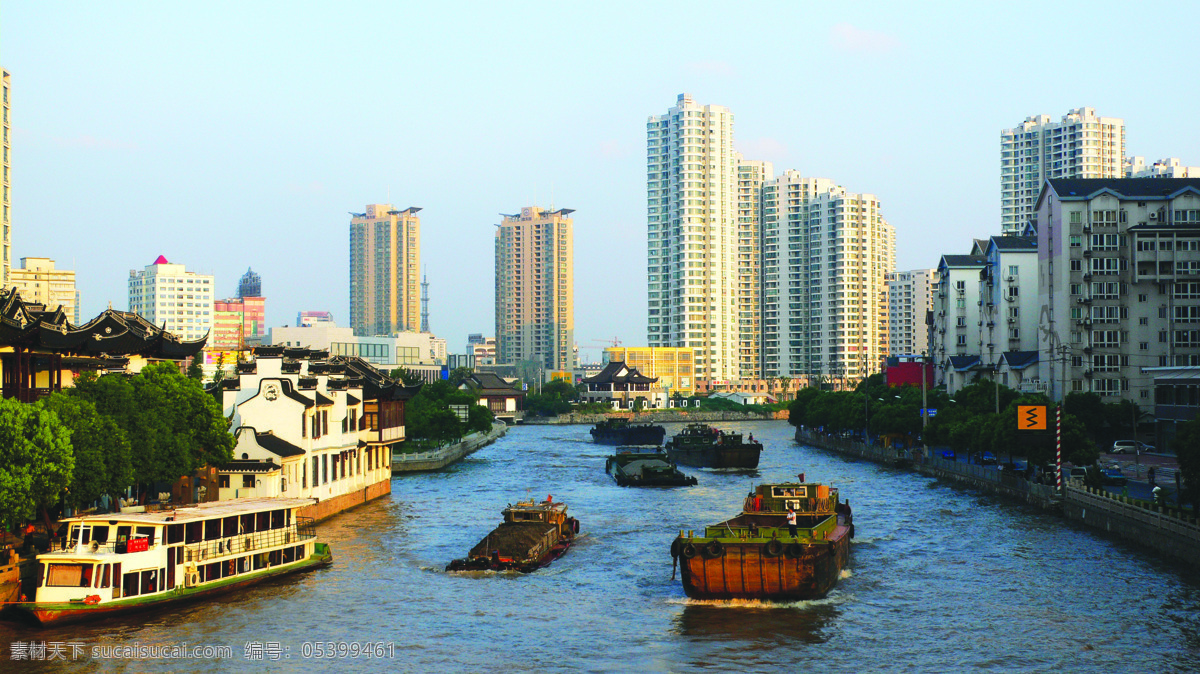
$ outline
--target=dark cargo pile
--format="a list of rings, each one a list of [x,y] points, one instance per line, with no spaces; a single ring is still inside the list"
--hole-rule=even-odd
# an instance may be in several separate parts
[[[470,557],[490,556],[493,551],[498,551],[501,557],[522,560],[527,559],[534,548],[549,536],[551,544],[555,542],[557,526],[543,522],[522,522],[520,523],[503,523],[470,550]]]

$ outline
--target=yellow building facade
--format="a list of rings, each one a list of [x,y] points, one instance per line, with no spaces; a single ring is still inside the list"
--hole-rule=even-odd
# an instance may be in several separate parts
[[[604,349],[604,362],[622,361],[645,375],[659,379],[653,389],[662,389],[670,398],[677,394],[685,397],[694,395],[696,388],[694,351],[692,347],[650,347],[612,347]]]

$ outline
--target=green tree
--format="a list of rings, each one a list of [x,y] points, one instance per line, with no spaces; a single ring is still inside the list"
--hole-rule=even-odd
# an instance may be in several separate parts
[[[413,386],[422,383],[423,379],[417,374],[403,367],[398,367],[391,370],[388,375],[391,379],[399,381],[405,386]]]
[[[1184,490],[1182,500],[1192,504],[1193,513],[1200,513],[1200,416],[1178,426],[1176,436],[1171,444],[1176,454]]]
[[[197,381],[203,381],[203,358],[202,354],[198,354],[192,357],[188,366],[186,374],[190,378]]]
[[[465,367],[458,367],[449,373],[448,378],[450,384],[455,387],[458,387],[473,374],[473,369]]]
[[[467,427],[468,432],[487,432],[491,427],[494,422],[494,415],[488,407],[474,403],[469,409]]]
[[[0,519],[6,522],[30,519],[41,509],[48,526],[50,522],[47,510],[58,501],[70,483],[75,464],[69,429],[62,425],[57,416],[46,408],[42,402],[27,404],[8,399],[0,399]]]
[[[108,375],[97,378],[83,378],[69,393],[91,402],[102,414],[110,416],[124,431],[131,447],[131,460],[135,481],[139,483],[172,482],[206,465],[221,466],[231,460],[234,440],[229,431],[229,423],[215,399],[204,391],[198,383],[181,375],[173,363],[165,362],[147,366],[136,376]]]
[[[75,463],[69,491],[69,503],[83,509],[104,495],[115,496],[133,483],[133,473],[130,458],[130,446],[123,429],[110,417],[100,414],[91,402],[62,393],[55,393],[45,399],[45,405],[71,433],[71,442]]]

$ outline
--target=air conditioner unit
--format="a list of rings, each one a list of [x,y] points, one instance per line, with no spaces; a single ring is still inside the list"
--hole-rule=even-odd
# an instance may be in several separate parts
[[[1153,212],[1149,213],[1149,219],[1152,220],[1157,220],[1157,212]]]

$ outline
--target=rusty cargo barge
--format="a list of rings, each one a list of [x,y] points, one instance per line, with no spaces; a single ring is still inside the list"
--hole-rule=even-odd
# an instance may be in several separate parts
[[[853,522],[849,504],[840,502],[837,490],[821,484],[799,482],[761,485],[745,501],[743,512],[728,520],[706,527],[700,537],[684,531],[672,542],[671,553],[680,570],[684,591],[692,599],[724,600],[734,599],[786,601],[820,599],[835,587],[848,561],[850,540],[853,536]],[[788,507],[795,513],[796,531],[793,536],[788,524]]]

